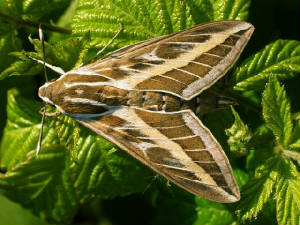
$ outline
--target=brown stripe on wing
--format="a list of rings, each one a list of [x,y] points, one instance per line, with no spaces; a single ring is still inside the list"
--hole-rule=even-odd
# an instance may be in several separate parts
[[[209,151],[202,150],[200,151],[185,151],[188,156],[190,156],[193,161],[201,160],[202,161],[214,161],[214,159],[212,155],[211,155]],[[196,144],[194,143],[193,143],[194,145]],[[202,148],[205,149],[205,147]]]
[[[110,68],[102,69],[103,68],[97,69],[95,68],[94,70],[96,73],[103,74],[103,75],[111,78],[115,80],[118,80],[123,79],[131,75],[127,72],[128,71],[123,70],[118,67],[114,67]]]
[[[100,123],[102,123],[107,126],[113,127],[117,127],[126,126],[127,123],[126,120],[120,118],[120,117],[112,115],[111,113],[110,115],[104,116],[100,118],[99,119]]]
[[[177,177],[181,177],[187,179],[201,181],[201,179],[198,179],[200,178],[196,176],[194,172],[179,168],[173,167],[168,167],[160,165],[157,166],[163,171],[163,172],[168,174],[172,174],[172,176],[174,176],[175,180]]]
[[[202,140],[199,136],[194,137],[188,138],[177,140],[173,140],[178,144],[184,149],[205,149],[206,147]]]
[[[136,112],[135,113],[146,123],[150,126],[155,128],[160,127],[169,127],[176,126],[185,125],[185,123],[180,114],[175,114],[155,113],[151,113],[147,111],[140,110],[136,110]]]
[[[188,84],[192,82],[197,80],[199,78],[195,75],[192,75],[187,73],[183,71],[181,71],[177,69],[171,69],[171,70],[165,73],[164,76],[167,77],[173,78],[180,81],[181,82]],[[186,70],[186,69],[182,67],[183,68],[179,68],[187,71],[189,70]]]
[[[173,92],[180,93],[188,86],[180,82],[170,79],[166,78],[168,77],[163,77],[159,75],[152,77],[137,84],[135,88],[137,89],[146,90],[159,90],[163,89],[168,92]]]
[[[244,35],[248,30],[244,29],[246,30],[241,30],[233,34],[240,36]]]
[[[218,23],[219,22],[203,24],[204,25],[203,27],[199,27],[199,29],[192,30],[191,34],[196,34],[200,35],[207,34],[212,34],[216,33],[223,32],[231,28],[239,22],[241,21],[221,21]],[[205,26],[205,25],[209,25],[210,26]]]
[[[232,35],[228,37],[222,44],[231,46],[235,46],[236,44],[240,39],[240,37],[234,36]]]
[[[145,152],[150,160],[151,160],[151,163],[160,164],[165,164],[176,167],[183,168],[184,168],[184,165],[179,162],[168,150],[160,147],[149,147],[151,148],[147,148],[147,149]]]
[[[207,52],[208,53],[220,56],[221,57],[225,57],[232,49],[231,47],[222,45],[218,45]]]
[[[156,55],[158,58],[167,59],[174,59],[179,58],[181,54],[188,52],[186,51],[191,51],[194,49],[195,45],[193,44],[183,42],[177,43],[167,43],[160,44],[156,50]]]
[[[203,43],[211,38],[211,35],[192,35],[186,34],[188,35],[181,36],[173,39],[172,42],[182,42],[199,43]]]
[[[183,126],[179,127],[175,126],[177,127],[163,128],[164,127],[157,128],[162,134],[169,138],[178,138],[180,137],[191,136],[195,134],[186,126]]]
[[[197,57],[196,59],[189,63],[185,66],[180,68],[181,69],[188,72],[195,74],[194,78],[196,79],[192,80],[188,80],[189,82],[190,83],[191,83],[196,80],[200,78],[198,77],[204,77],[211,69],[211,65],[200,65],[197,60]],[[204,63],[202,62],[200,61],[200,63]],[[205,62],[204,64],[206,64]]]
[[[205,65],[212,67],[216,66],[223,58],[218,57],[213,55],[205,54],[205,53],[201,55],[193,60],[193,61],[204,64]],[[205,73],[204,77],[206,75]]]
[[[68,74],[64,76],[63,76],[61,80],[63,81],[63,83],[81,82],[105,82],[110,80],[105,77],[100,75],[84,75],[72,74]]]
[[[217,163],[213,162],[208,162],[208,159],[207,162],[202,161],[200,162],[195,162],[200,166],[208,173],[221,173],[221,171]]]
[[[228,185],[223,174],[222,173],[220,174],[212,174],[210,170],[209,172],[210,176],[213,178],[217,185],[223,187],[228,186]]]

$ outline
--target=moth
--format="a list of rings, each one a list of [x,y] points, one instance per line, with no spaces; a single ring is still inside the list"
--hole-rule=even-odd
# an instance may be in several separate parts
[[[212,134],[201,122],[194,112],[203,113],[217,107],[227,104],[226,99],[203,92],[223,76],[231,68],[238,58],[253,32],[254,28],[250,23],[239,21],[220,21],[201,24],[186,30],[160,37],[155,38],[122,48],[113,52],[102,59],[82,65],[72,71],[66,72],[56,68],[62,75],[55,81],[45,83],[39,90],[38,95],[45,102],[53,105],[61,112],[73,118],[81,124],[115,144],[135,158],[180,187],[194,194],[213,201],[226,203],[237,202],[240,198],[240,193],[228,160],[222,148]]]

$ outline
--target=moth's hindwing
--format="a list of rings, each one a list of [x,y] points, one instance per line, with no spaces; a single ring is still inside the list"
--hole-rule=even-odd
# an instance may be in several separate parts
[[[131,155],[174,183],[190,192],[208,199],[219,202],[234,202],[240,199],[239,189],[233,176],[231,168],[227,158],[221,147],[209,131],[194,114],[189,110],[179,112],[169,113],[152,112],[139,109],[127,108],[120,108],[112,113],[91,121],[77,120],[83,125],[116,144]]]
[[[69,73],[100,75],[108,79],[106,84],[124,89],[147,90],[160,91],[170,93],[188,100],[199,94],[204,90],[208,88],[227,72],[235,62],[248,41],[254,29],[252,25],[246,22],[240,21],[222,21],[198,25],[198,26],[163,37],[156,38],[123,48],[114,52],[103,59],[94,63],[81,67]]]

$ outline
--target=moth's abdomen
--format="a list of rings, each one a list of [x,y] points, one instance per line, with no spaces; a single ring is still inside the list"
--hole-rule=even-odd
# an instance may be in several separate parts
[[[161,92],[148,91],[126,90],[121,89],[109,86],[104,86],[102,90],[101,97],[100,101],[107,105],[122,106],[134,107],[148,110],[153,111],[162,111],[169,112],[178,111],[186,107],[183,100],[175,96]]]

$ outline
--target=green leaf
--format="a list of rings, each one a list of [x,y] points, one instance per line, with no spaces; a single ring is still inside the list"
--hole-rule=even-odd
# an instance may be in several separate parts
[[[191,16],[195,23],[196,24],[212,21],[214,20],[214,16],[213,5],[211,0],[191,0],[193,1],[188,0],[190,1],[185,1],[187,5],[187,6],[191,12]]]
[[[31,209],[34,213],[43,217],[49,221],[69,223],[74,214],[75,214],[78,203],[72,185],[71,177],[68,169],[68,161],[65,161],[65,152],[63,147],[58,145],[53,145],[48,147],[44,147],[37,158],[34,151],[31,152],[24,161],[8,171],[4,175],[0,176],[0,190],[4,195],[13,200],[21,203],[23,207]]]
[[[73,156],[74,160],[73,170],[74,182],[74,186],[82,202],[96,196],[104,198],[112,198],[118,196],[123,196],[139,192],[143,192],[147,186],[152,175],[152,172],[122,150],[119,150],[112,144],[88,129],[81,126],[72,119],[62,115],[57,118],[57,124],[56,122],[58,136],[71,152],[75,152]],[[135,178],[139,176],[139,180]],[[76,135],[73,134],[75,130]]]
[[[293,149],[298,149],[299,151],[300,147],[300,117],[299,119],[298,117],[294,119],[294,125],[293,132],[292,134],[290,143],[292,143],[288,146]]]
[[[0,1],[0,12],[4,12],[8,14],[9,15],[17,15],[22,13],[23,9],[22,10],[23,6],[22,5],[23,1],[21,0],[4,0]]]
[[[216,138],[223,148],[223,149],[227,150],[226,147],[228,146],[227,141],[228,138],[225,133],[225,129],[223,128],[228,128],[233,122],[232,114],[229,109],[226,109],[222,110],[217,110],[212,112],[208,114],[203,117],[203,122],[209,129]],[[215,122],[218,121],[218,123]]]
[[[88,32],[83,37],[79,38],[77,37],[73,37],[62,41],[58,41],[52,45],[46,42],[45,43],[45,50],[46,62],[52,65],[61,65],[64,71],[68,71],[75,67],[80,65],[84,61],[86,61],[87,54],[89,46],[90,37]],[[9,67],[3,71],[0,75],[0,79],[3,79],[9,76],[20,75],[35,75],[42,71],[42,66],[38,63],[33,60],[28,58],[28,55],[36,59],[42,60],[42,49],[41,45],[40,40],[36,39],[29,39],[33,45],[37,53],[33,52],[17,52],[11,53],[15,56],[21,59],[21,60],[15,62]]]
[[[239,213],[243,222],[257,217],[259,212],[260,212],[265,204],[273,198],[275,198],[278,224],[286,224],[293,225],[299,224],[300,205],[299,174],[295,166],[290,160],[282,157],[272,157],[256,169],[254,176],[243,188],[241,201],[238,207],[240,209]]]
[[[249,179],[249,175],[243,170],[235,168],[236,169],[233,169],[234,176],[237,182],[239,187],[242,187],[247,183]]]
[[[250,142],[251,147],[259,149],[269,149],[273,147],[274,145],[273,135],[271,131],[267,126],[266,123],[263,123],[263,124],[259,126],[254,130],[253,134],[253,138],[251,140],[251,144]]]
[[[226,207],[226,205],[214,202],[209,201],[198,197],[196,197],[196,204],[197,218],[193,224],[194,225],[228,225],[232,224],[235,220],[234,214]]]
[[[230,149],[234,154],[238,156],[242,156],[247,155],[248,151],[249,150],[247,145],[250,140],[252,136],[251,132],[249,131],[248,126],[244,124],[244,123],[241,119],[238,114],[234,109],[235,108],[231,107],[232,112],[234,116],[235,120],[231,128],[225,130],[226,135],[229,137],[228,141],[227,141],[230,147]]]
[[[251,56],[241,65],[234,70],[233,75],[233,83],[237,84],[233,89],[243,91],[248,90],[259,90],[263,87],[270,76],[274,76],[281,80],[295,77],[300,71],[300,42],[291,40],[278,40],[268,45],[263,49],[257,53]]]
[[[68,8],[66,10],[60,17],[56,24],[56,26],[66,28],[70,28],[71,26],[72,19],[75,13],[76,8],[77,4],[77,0],[72,0]],[[70,35],[68,34],[64,34],[60,33],[52,32],[50,37],[49,38],[49,43],[54,43],[63,39],[65,39],[69,38]]]
[[[215,21],[226,20],[247,20],[248,16],[249,9],[251,1],[249,0],[213,0],[214,18]]]
[[[296,168],[291,161],[285,159],[284,167],[281,168],[281,170],[285,170],[285,176],[280,176],[276,188],[276,198],[275,196],[276,204],[277,218],[278,224],[291,225],[299,225],[300,223],[300,180],[299,173]]]
[[[64,71],[68,71],[75,67],[80,65],[85,58],[89,47],[90,35],[89,33],[85,33],[82,37],[72,37],[65,40],[59,41],[52,45],[46,42],[45,43],[45,53],[46,61],[54,65],[60,65]],[[37,52],[40,59],[42,59],[42,48],[40,40],[34,39],[30,41],[34,46],[34,47]]]
[[[292,124],[289,99],[288,101],[286,94],[284,89],[276,79],[277,78],[271,78],[269,82],[266,86],[262,99],[263,113],[264,118],[269,129],[271,129],[279,144],[286,146],[289,144],[291,137],[293,127]]]
[[[48,223],[31,214],[29,211],[21,207],[20,205],[9,200],[2,195],[0,195],[0,209],[1,207],[0,214],[0,219],[1,217],[0,225],[47,225]]]
[[[40,124],[41,116],[38,112],[41,105],[35,101],[23,98],[19,95],[18,91],[14,89],[8,92],[7,117],[7,124],[5,128],[1,146],[0,168],[6,172],[0,176],[0,192],[9,198],[21,204],[26,208],[30,209],[34,213],[43,217],[52,222],[62,222],[66,223],[70,221],[74,214],[78,203],[75,198],[75,193],[73,189],[69,168],[69,163],[65,155],[65,147],[58,145],[59,141],[56,133],[53,127],[53,120],[46,119],[46,123],[44,127],[44,133],[42,145],[42,150],[36,159],[35,153],[40,129]]]
[[[1,60],[0,69],[0,73],[6,68],[14,61],[14,57],[8,54],[11,52],[21,50],[21,44],[20,39],[16,37],[13,33],[8,33],[8,34],[0,36],[0,62]],[[0,76],[1,78],[1,74]]]
[[[38,57],[36,53],[14,52],[12,52],[11,55],[13,55],[21,59],[21,60],[16,61],[14,62],[0,74],[0,80],[3,79],[4,79],[10,76],[30,75],[32,75],[30,76],[38,74],[42,69],[42,66],[30,59],[25,56],[25,54],[29,55],[35,58],[39,58]]]
[[[209,0],[197,1],[187,1],[175,0],[171,1],[149,0],[136,0],[138,1],[125,0],[121,1],[117,0],[97,0],[89,1],[79,0],[78,4],[72,25],[74,35],[79,36],[90,30],[93,42],[92,45],[101,48],[116,34],[119,29],[119,24],[123,24],[124,28],[115,42],[110,46],[110,50],[122,46],[165,34],[167,34],[190,27],[196,23],[205,22],[212,19],[212,6]]]
[[[70,2],[70,0],[54,0],[50,1],[28,0],[25,1],[21,0],[2,0],[0,4],[0,11],[14,17],[22,17],[29,20],[36,20],[42,17],[46,17],[55,14],[60,11],[67,7]]]
[[[171,191],[165,192],[161,190],[159,192],[156,200],[157,204],[155,205],[154,212],[153,221],[152,219],[151,224],[156,225],[162,225],[160,224],[169,225],[179,224],[182,225],[192,225],[196,218],[195,204],[195,200],[194,202],[195,197],[189,193],[179,188],[172,185]],[[171,208],[171,214],[165,212],[170,212]]]
[[[258,214],[262,209],[264,205],[270,198],[277,181],[280,176],[280,165],[281,160],[276,157],[272,157],[266,161],[263,165],[259,166],[255,171],[254,177],[243,187],[241,195],[241,200],[238,206],[239,211],[238,211],[241,217],[242,221],[250,219],[256,218]]]
[[[26,99],[21,97],[16,89],[8,91],[7,116],[7,124],[5,128],[4,133],[1,144],[1,148],[0,167],[9,170],[16,166],[18,164],[24,161],[27,157],[27,153],[31,151],[36,149],[37,144],[40,130],[41,115],[38,113],[42,105],[36,101]],[[53,123],[50,123],[50,126],[44,126],[44,136],[42,144],[58,144],[58,140],[55,131],[52,127]]]
[[[56,0],[46,1],[32,0],[23,1],[22,7],[23,9],[23,15],[26,15],[26,18],[31,19],[38,19],[42,17],[46,17],[61,10],[63,10],[69,5],[70,1],[71,0]]]
[[[169,34],[192,26],[201,23],[216,20],[236,19],[245,20],[247,17],[250,0],[226,0],[228,1],[218,0],[213,1],[207,0],[191,0],[187,1],[175,0],[170,1],[150,0],[136,0],[138,1],[126,0],[121,1],[119,0],[95,0],[89,1],[79,0],[78,4],[72,25],[74,35],[79,36],[88,31],[91,32],[93,42],[92,45],[101,48],[110,40],[119,29],[119,24],[123,24],[124,28],[116,41],[110,46],[110,50],[122,46],[165,34]]]

